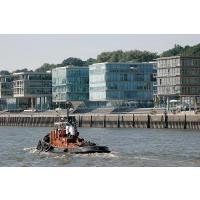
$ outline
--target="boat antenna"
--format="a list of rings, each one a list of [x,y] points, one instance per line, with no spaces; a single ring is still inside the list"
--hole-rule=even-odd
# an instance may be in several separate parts
[[[68,123],[69,121],[69,110],[72,106],[72,103],[70,101],[66,101],[66,108],[67,114],[66,112],[67,116],[66,114],[67,120]]]

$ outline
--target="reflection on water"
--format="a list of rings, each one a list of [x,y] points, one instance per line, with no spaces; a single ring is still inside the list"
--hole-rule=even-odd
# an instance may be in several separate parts
[[[2,144],[0,147],[0,166],[46,166],[44,167],[53,166],[51,167],[57,166],[61,167],[70,166],[200,166],[200,133],[196,131],[182,130],[147,129],[105,129],[89,128],[91,129],[82,128],[79,130],[82,137],[88,140],[98,143],[98,144],[107,146],[111,149],[111,153],[78,154],[43,152],[38,152],[35,147],[39,139],[43,137],[45,133],[49,131],[49,128],[38,128],[4,127],[0,127],[0,140]]]

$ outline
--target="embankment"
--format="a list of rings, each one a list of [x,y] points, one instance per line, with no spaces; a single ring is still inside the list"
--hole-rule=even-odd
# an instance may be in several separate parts
[[[85,115],[71,115],[76,119],[78,127],[88,127],[111,128],[162,128],[183,129],[200,129],[200,114],[166,114],[168,115],[162,114],[126,114],[89,114]],[[58,116],[33,114],[29,115],[11,114],[5,115],[0,115],[0,126],[9,126],[42,127],[49,127],[53,126],[54,122],[59,121],[59,117]],[[65,116],[60,116],[61,118]]]

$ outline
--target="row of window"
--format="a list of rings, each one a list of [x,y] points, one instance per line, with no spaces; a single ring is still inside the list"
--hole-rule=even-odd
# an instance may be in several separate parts
[[[107,99],[125,99],[140,100],[148,100],[152,99],[152,95],[151,93],[141,92],[128,92],[125,91],[121,92],[108,92],[106,93]]]
[[[158,87],[157,89],[158,95],[162,95],[175,94],[180,94],[180,86],[165,86],[161,87]]]
[[[162,69],[158,69],[157,74],[158,77],[161,77],[174,76],[180,75],[180,68],[162,68],[164,69],[160,68]]]
[[[51,88],[29,88],[29,89],[24,91],[24,89],[20,88],[14,88],[14,92],[13,90],[14,95],[20,94],[29,95],[50,95],[52,92]]]
[[[64,78],[66,77],[62,78],[62,77],[57,78],[53,78],[52,80],[52,84],[55,85],[61,85],[70,83],[81,84],[89,84],[89,79],[86,77],[78,77],[74,76],[76,77],[72,76],[74,77]]]
[[[157,85],[160,86],[172,85],[176,85],[179,84],[180,86],[180,77],[169,77],[165,78],[159,78],[157,81]]]
[[[88,77],[89,75],[89,70],[87,69],[83,69],[81,70],[67,70],[67,77]]]
[[[184,66],[196,66],[200,67],[200,59],[181,59],[181,65]]]
[[[187,66],[187,67],[191,66],[195,66],[200,67],[200,59],[198,58],[192,58],[194,59],[188,58],[190,59],[184,58],[172,58],[168,59],[163,59],[158,61],[158,68],[172,67],[181,66]]]
[[[72,100],[76,100],[76,101],[80,100],[80,101],[84,100],[88,100],[89,96],[89,94],[87,93],[60,93],[56,94],[58,93],[53,93],[53,101],[61,101]]]
[[[200,76],[200,67],[198,68],[182,68],[181,72],[183,76]]]
[[[182,78],[182,84],[185,85],[199,85],[200,87],[200,77],[184,77],[186,78]]]
[[[38,81],[14,81],[13,83],[13,87],[52,87],[52,85],[51,81],[45,81],[42,80]]]
[[[77,92],[88,93],[88,85],[81,85],[81,88],[80,85],[65,85],[63,86],[56,86],[52,88],[53,93],[54,92],[58,92],[56,93],[61,92],[70,92],[74,93]]]
[[[14,81],[21,80],[39,80],[37,81],[44,80],[51,80],[52,78],[51,74],[22,74],[20,75],[15,75],[13,78]]]
[[[173,86],[169,86],[165,87],[166,86],[162,87],[159,87],[157,88],[158,94],[159,95],[176,94],[189,95],[199,95],[200,93],[200,87],[187,87]]]
[[[145,100],[152,100],[152,92],[148,92],[134,91],[136,92],[130,91],[107,91],[105,92],[101,91],[91,92],[90,95],[90,99],[92,100],[99,99],[103,100],[104,99],[110,100],[109,99],[117,100],[122,99],[128,99]]]
[[[138,90],[136,89],[141,90],[147,90],[147,91],[152,89],[152,83],[146,82],[142,82],[128,83],[114,82],[110,82],[106,84],[106,86],[104,85],[100,86],[96,86],[96,85],[92,87],[90,87],[90,91],[97,91],[114,90],[127,90],[129,91]]]
[[[185,95],[199,95],[200,93],[200,87],[182,87],[182,94]]]
[[[174,58],[172,59],[163,59],[158,61],[158,68],[160,68],[173,67],[180,66],[180,59],[178,58]]]

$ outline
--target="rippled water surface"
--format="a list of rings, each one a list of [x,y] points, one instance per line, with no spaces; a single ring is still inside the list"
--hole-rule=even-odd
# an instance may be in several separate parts
[[[110,129],[92,128],[88,129],[84,128],[79,129],[81,137],[99,144],[107,146],[111,149],[112,153],[106,154],[85,154],[53,153],[39,153],[35,148],[39,139],[43,137],[51,128],[33,128],[25,127],[27,128],[15,127],[0,127],[0,166],[39,166],[52,167],[56,166],[60,167],[75,166],[131,166],[192,166],[200,166],[200,131],[178,130],[150,129]]]

